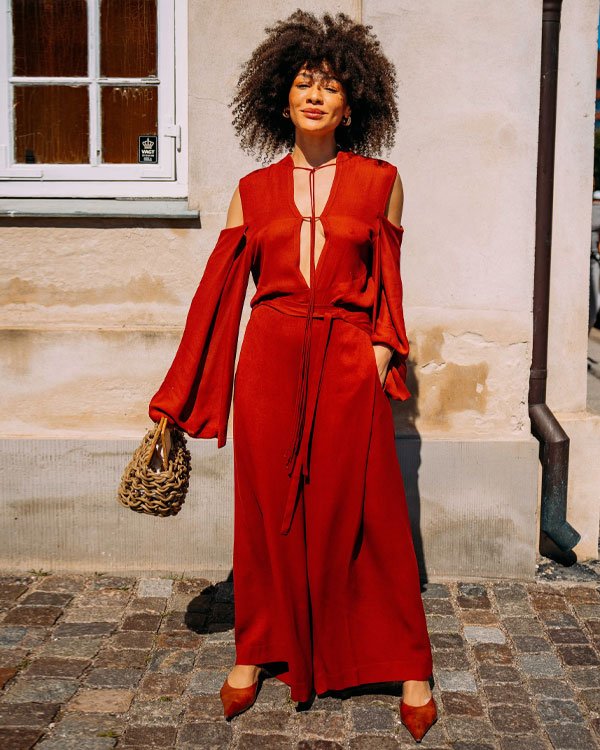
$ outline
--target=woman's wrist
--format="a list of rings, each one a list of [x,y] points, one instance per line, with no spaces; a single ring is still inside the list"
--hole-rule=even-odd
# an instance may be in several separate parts
[[[382,343],[377,343],[372,345],[378,362],[384,363],[387,365],[391,361],[393,354],[393,348],[386,344]]]

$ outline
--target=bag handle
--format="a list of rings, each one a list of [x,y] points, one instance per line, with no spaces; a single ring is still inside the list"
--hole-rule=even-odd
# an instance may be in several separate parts
[[[156,427],[152,438],[151,445],[146,461],[146,466],[149,466],[150,462],[152,459],[159,437],[161,438],[162,452],[163,469],[165,472],[168,468],[168,460],[165,430],[168,422],[167,417],[162,417],[158,423],[156,423]]]

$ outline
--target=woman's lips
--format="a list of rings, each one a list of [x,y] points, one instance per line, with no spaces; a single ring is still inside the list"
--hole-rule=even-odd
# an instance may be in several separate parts
[[[324,116],[324,112],[319,112],[303,111],[303,113],[307,118],[312,119],[319,119]]]

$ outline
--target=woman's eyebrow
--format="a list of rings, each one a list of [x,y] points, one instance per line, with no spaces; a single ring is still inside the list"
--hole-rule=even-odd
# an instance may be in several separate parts
[[[318,76],[322,81],[327,83],[332,82],[340,83],[339,79],[334,76]],[[315,74],[307,73],[299,73],[298,76],[304,78],[313,78]]]

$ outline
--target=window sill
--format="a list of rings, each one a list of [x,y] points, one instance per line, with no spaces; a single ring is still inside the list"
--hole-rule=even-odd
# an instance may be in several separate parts
[[[188,207],[187,199],[110,199],[30,198],[0,198],[0,218],[38,217],[43,218],[48,217],[71,218],[99,217],[169,219],[199,219],[199,212]]]

